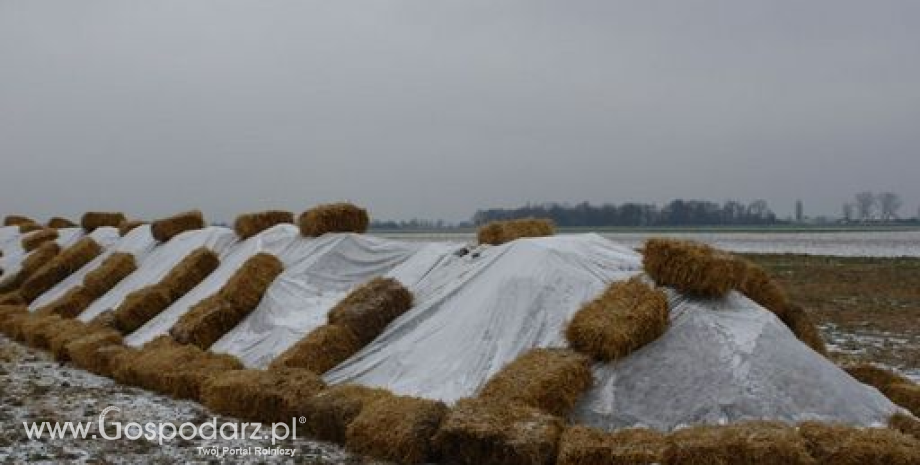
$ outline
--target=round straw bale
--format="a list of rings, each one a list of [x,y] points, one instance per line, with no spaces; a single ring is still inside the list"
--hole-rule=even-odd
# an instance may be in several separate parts
[[[362,346],[352,331],[348,328],[336,325],[323,325],[314,330],[271,362],[269,369],[273,370],[287,368],[300,368],[309,370],[321,375],[341,363],[359,351]]]
[[[307,417],[307,428],[312,435],[318,439],[330,441],[340,444],[344,444],[348,427],[361,412],[367,406],[382,399],[388,398],[393,395],[384,389],[370,388],[358,385],[345,384],[332,386],[314,396],[298,402],[294,400],[291,404],[293,411]]]
[[[187,231],[205,228],[206,224],[202,213],[197,210],[193,210],[185,212],[166,218],[155,221],[151,223],[151,232],[154,238],[161,242],[165,242],[179,234]]]
[[[18,226],[24,224],[35,224],[36,222],[32,219],[25,216],[17,215],[8,215],[4,217],[3,226]]]
[[[137,269],[136,260],[133,254],[121,252],[114,252],[104,259],[98,267],[86,274],[83,281],[83,286],[89,294],[97,298],[102,296],[117,285],[119,282]]]
[[[18,225],[20,233],[25,234],[45,229],[45,227],[37,223],[23,223]]]
[[[27,252],[34,250],[43,243],[56,240],[59,237],[56,229],[46,228],[30,233],[21,239],[21,244],[23,249]]]
[[[103,249],[96,241],[89,237],[84,237],[76,243],[62,251],[24,281],[20,289],[23,296],[29,303],[81,268],[101,254]]]
[[[118,331],[107,329],[98,330],[98,329],[81,337],[76,338],[67,344],[65,350],[70,359],[77,365],[84,369],[97,374],[103,374],[109,372],[108,361],[99,355],[99,350],[105,347],[122,344],[122,336]]]
[[[387,396],[364,407],[360,413],[348,427],[346,433],[346,443],[348,448],[361,454],[404,464],[419,464],[435,460],[435,448],[432,440],[448,410],[442,402],[406,396]]]
[[[920,420],[912,416],[902,413],[896,413],[889,418],[888,427],[898,431],[915,439],[920,440]]]
[[[220,265],[219,255],[204,246],[196,249],[184,258],[159,282],[159,286],[168,293],[171,302],[180,298],[196,286],[202,281]]]
[[[745,264],[744,279],[738,290],[742,292],[747,297],[756,302],[782,319],[790,304],[787,295],[780,285],[774,280],[769,275],[763,268],[749,261],[741,261]]]
[[[622,358],[652,342],[664,334],[669,324],[668,298],[665,293],[646,284],[640,278],[636,277],[627,281],[613,283],[600,296],[584,305],[574,316],[566,328],[566,337],[573,348],[602,361],[610,361]]]
[[[623,429],[610,433],[596,429],[583,426],[574,426],[567,428],[560,441],[560,450],[557,465],[648,465],[661,463],[666,443],[665,435],[655,430],[640,428]]]
[[[127,220],[122,222],[118,225],[119,235],[123,237],[130,233],[134,229],[138,227],[146,224],[146,222],[141,220]]]
[[[490,222],[480,227],[477,233],[477,239],[480,244],[499,245],[521,238],[540,237],[555,235],[555,226],[551,219],[526,218],[511,220]]]
[[[365,233],[369,226],[369,216],[366,210],[350,203],[335,203],[317,206],[301,214],[298,220],[299,227],[302,235],[309,237],[317,237],[327,233],[346,232]]]
[[[288,407],[288,398],[300,399],[312,397],[325,388],[325,384],[319,376],[307,370],[293,369],[273,371],[243,369],[217,373],[204,382],[201,389],[201,400],[208,407],[217,413],[255,421],[270,422],[290,422],[292,417]]]
[[[239,309],[245,309],[247,313],[257,307],[267,289],[283,270],[283,264],[276,256],[266,253],[258,253],[247,260],[229,279],[220,291],[220,296]]]
[[[119,212],[85,212],[81,219],[81,227],[88,232],[91,232],[101,227],[118,227],[126,218],[124,214]]]
[[[247,239],[260,233],[276,225],[285,223],[292,224],[294,221],[293,213],[288,211],[274,210],[258,212],[240,215],[235,219],[234,226],[234,230],[241,239]]]
[[[48,221],[47,226],[51,228],[60,229],[77,227],[78,225],[72,221],[68,219],[61,217],[53,217]]]
[[[825,424],[816,422],[806,422],[799,425],[798,432],[803,439],[812,457],[821,465],[904,465],[920,463],[920,443],[916,439],[894,430],[877,428],[858,429],[842,425]]]
[[[443,458],[447,463],[469,465],[553,465],[557,456],[557,446],[565,423],[559,418],[530,407],[518,404],[487,402],[480,400],[463,399],[458,402],[444,420],[434,442]]]
[[[710,298],[724,297],[733,289],[740,288],[744,280],[745,264],[734,257],[704,244],[681,240],[654,238],[645,242],[643,261],[645,270],[655,281],[658,285],[673,287],[683,293],[695,296]]]
[[[362,344],[366,345],[378,336],[391,322],[411,308],[413,301],[412,293],[398,281],[392,278],[377,277],[358,287],[350,293],[330,310],[328,314],[329,323],[349,328],[359,339]]]
[[[795,304],[791,304],[786,307],[785,313],[781,316],[782,320],[798,339],[815,351],[823,355],[827,356],[827,351],[825,343],[819,330],[805,310],[801,307]]]
[[[138,290],[128,294],[113,314],[115,327],[124,334],[129,334],[145,324],[168,307],[171,302],[168,292],[159,285],[153,285]]]
[[[559,416],[566,416],[572,408],[591,385],[593,380],[588,357],[568,349],[532,349],[504,367],[487,382],[478,395],[479,398],[495,402],[509,402],[520,403]]]

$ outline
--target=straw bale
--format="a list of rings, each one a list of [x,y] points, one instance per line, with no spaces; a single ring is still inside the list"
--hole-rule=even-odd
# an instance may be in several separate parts
[[[557,465],[648,465],[661,463],[662,457],[667,443],[664,434],[654,430],[637,428],[623,429],[610,433],[600,430],[583,426],[574,426],[566,429],[560,441]]]
[[[487,382],[478,395],[478,398],[498,403],[505,402],[520,403],[557,416],[566,416],[593,382],[589,358],[569,349],[551,348],[553,349],[532,349],[504,367]]]
[[[47,226],[51,228],[60,229],[71,228],[79,226],[74,222],[68,219],[61,217],[53,217],[48,220]]]
[[[119,235],[124,237],[134,229],[138,227],[146,224],[146,222],[141,220],[127,220],[122,222],[118,225]]]
[[[843,367],[852,377],[865,384],[875,387],[884,393],[891,385],[898,384],[911,384],[911,380],[893,371],[876,366],[869,363],[859,363]]]
[[[25,234],[45,229],[45,227],[37,223],[23,223],[18,225],[21,234]]]
[[[500,245],[521,238],[551,236],[555,234],[555,226],[552,220],[546,219],[529,218],[523,219],[490,222],[480,227],[477,234],[479,244]]]
[[[298,222],[302,235],[309,237],[317,237],[327,233],[346,232],[362,233],[366,232],[369,226],[369,216],[366,210],[350,203],[335,203],[316,206],[300,215]]]
[[[888,427],[898,431],[906,435],[911,436],[915,439],[920,440],[920,420],[912,416],[902,413],[896,413],[889,418]]]
[[[790,305],[787,295],[780,285],[774,280],[769,275],[763,268],[749,261],[741,260],[745,264],[744,279],[738,290],[746,296],[782,319],[787,310]]]
[[[376,277],[352,291],[328,312],[328,323],[348,328],[357,336],[362,345],[368,344],[380,334],[391,322],[411,308],[413,300],[412,293],[398,281],[392,278]]]
[[[265,230],[277,225],[286,223],[291,224],[294,222],[293,212],[277,210],[269,210],[267,211],[257,212],[239,215],[235,220],[234,225],[234,229],[238,236],[244,240],[256,235]]]
[[[31,313],[27,311],[23,313],[16,313],[9,315],[0,322],[0,332],[2,332],[9,337],[15,340],[21,341],[23,340],[22,325],[32,319]]]
[[[359,351],[362,346],[358,339],[350,329],[340,326],[327,324],[317,328],[291,347],[286,350],[270,363],[269,369],[296,368],[306,369],[321,374],[331,369],[344,361]]]
[[[888,386],[884,392],[889,399],[896,404],[903,407],[915,415],[920,415],[920,386],[912,382],[895,383]]]
[[[59,297],[51,302],[40,307],[37,311],[42,311],[58,315],[62,317],[70,319],[74,318],[84,311],[97,298],[92,295],[81,285],[77,285],[68,290]]]
[[[485,402],[481,400],[463,399],[458,402],[444,420],[435,438],[435,442],[444,463],[470,465],[549,465],[554,463],[557,455],[557,446],[565,423],[559,418],[520,404]]]
[[[157,284],[142,288],[127,295],[124,300],[114,311],[113,317],[115,328],[125,334],[129,334],[145,324],[168,307],[172,301],[167,291]]]
[[[48,263],[62,251],[61,246],[55,242],[47,242],[40,246],[23,260],[17,279],[23,282],[29,278],[41,268]]]
[[[294,417],[289,406],[290,399],[311,398],[325,388],[325,384],[318,375],[307,370],[291,369],[272,371],[244,369],[221,372],[211,377],[203,385],[201,391],[201,400],[208,407],[217,413],[255,421],[270,422],[288,422]]]
[[[366,406],[348,427],[346,433],[346,443],[349,448],[361,454],[405,464],[413,464],[426,463],[435,460],[433,438],[449,409],[442,402],[406,396],[387,396]]]
[[[795,429],[779,423],[763,422],[749,422],[725,426],[697,426],[679,430],[667,437],[667,445],[662,458],[663,465],[705,465],[714,464],[737,465],[759,464],[768,465],[811,465],[815,463],[810,455],[806,443],[796,433]]]
[[[785,311],[781,318],[786,325],[796,336],[801,341],[820,354],[827,356],[827,351],[825,343],[819,330],[809,315],[801,306],[795,304],[791,304],[787,306]]]
[[[218,267],[220,263],[219,255],[204,246],[193,251],[184,258],[158,283],[169,295],[171,301],[177,300],[196,286]]]
[[[190,308],[188,312],[182,315],[168,332],[177,342],[184,344],[192,344],[202,349],[207,349],[230,329],[241,319],[233,306],[216,294],[202,300]]]
[[[897,431],[885,428],[874,428],[860,429],[839,425],[832,425],[813,422],[807,422],[800,425],[798,431],[805,442],[811,455],[819,465],[907,465],[920,463],[920,441]]]
[[[206,224],[202,213],[196,209],[191,211],[183,212],[170,217],[151,222],[151,232],[154,238],[161,242],[166,242],[177,235],[187,231],[205,228]]]
[[[56,229],[46,228],[28,234],[21,239],[21,245],[25,252],[30,252],[36,249],[37,247],[46,242],[56,240],[59,236]]]
[[[121,333],[111,329],[96,329],[91,332],[80,337],[75,338],[65,345],[64,352],[74,363],[82,368],[94,373],[103,375],[109,372],[108,358],[100,357],[99,352],[102,348],[114,345],[122,345],[123,342]]]
[[[97,268],[86,274],[83,281],[83,285],[89,294],[97,298],[102,296],[117,285],[120,281],[135,271],[137,268],[136,260],[133,254],[122,252],[114,252],[104,259]]]
[[[299,401],[295,400],[291,402],[292,413],[307,416],[307,429],[309,433],[318,439],[344,444],[348,427],[361,412],[364,408],[373,403],[393,396],[389,392],[383,389],[370,388],[358,385],[345,384],[331,386],[312,397],[306,398]]]
[[[276,257],[267,253],[258,253],[247,260],[229,279],[219,292],[220,297],[240,309],[244,309],[248,312],[256,308],[270,285],[283,270],[283,263]]]
[[[10,291],[2,294],[0,294],[0,305],[26,305],[27,303],[20,292],[18,290],[14,291]]]
[[[24,224],[35,224],[36,222],[32,219],[25,216],[17,215],[8,215],[4,217],[3,226],[18,226]]]
[[[84,237],[73,245],[63,250],[25,280],[21,286],[20,291],[26,301],[30,302],[46,292],[63,280],[84,266],[102,253],[103,249],[96,241],[89,237]]]
[[[70,360],[70,356],[66,345],[77,339],[85,336],[95,330],[95,328],[78,320],[63,318],[62,321],[69,323],[63,326],[57,331],[49,335],[48,347],[53,357],[60,362],[65,362]]]
[[[126,218],[124,214],[120,212],[85,212],[81,219],[81,225],[86,232],[91,232],[101,227],[118,227]]]
[[[733,289],[740,288],[744,281],[745,263],[730,255],[703,244],[681,240],[654,238],[645,243],[643,262],[645,270],[655,281],[658,285],[673,287],[683,293],[695,296],[711,298],[723,297]]]
[[[62,321],[62,318],[56,315],[47,314],[39,315],[32,314],[30,318],[22,323],[21,327],[22,339],[25,343],[34,348],[44,349],[48,347],[48,330],[53,328],[53,325]]]
[[[613,283],[597,298],[585,304],[574,316],[566,328],[566,336],[572,348],[603,361],[610,361],[622,358],[652,342],[664,334],[669,325],[668,297],[665,293],[644,283],[640,278],[636,277],[624,282]]]

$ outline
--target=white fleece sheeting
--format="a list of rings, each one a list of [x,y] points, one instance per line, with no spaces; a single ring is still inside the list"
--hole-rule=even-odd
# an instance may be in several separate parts
[[[159,244],[151,235],[149,225],[144,225],[133,229],[125,237],[120,237],[117,228],[105,227],[94,230],[91,236],[101,245],[105,248],[104,252],[59,283],[47,292],[39,297],[28,308],[33,311],[52,302],[74,287],[82,283],[86,275],[100,266],[102,262],[115,252],[129,253],[133,254],[138,262]]]
[[[219,267],[197,286],[182,297],[165,310],[125,338],[125,343],[132,346],[139,346],[167,332],[190,308],[205,298],[214,294],[220,290],[237,270],[243,265],[246,260],[259,253],[267,253],[277,256],[283,252],[293,242],[301,239],[299,230],[295,225],[283,224],[275,226],[256,235],[234,246],[222,259]]]
[[[77,317],[84,322],[88,322],[101,313],[107,310],[116,308],[124,299],[131,292],[158,282],[184,258],[191,252],[200,247],[205,247],[221,255],[237,241],[237,236],[232,230],[222,227],[211,226],[203,229],[185,232],[158,246],[150,253],[141,259],[137,270],[125,278],[106,294],[95,301],[82,313]]]
[[[493,374],[531,348],[567,346],[562,333],[569,319],[584,303],[599,294],[610,283],[641,273],[641,255],[592,234],[520,240],[502,246],[481,248],[481,256],[449,257],[415,286],[416,306],[391,324],[382,335],[350,359],[323,376],[332,385],[347,382],[390,389],[397,393],[452,402],[475,394]],[[772,314],[740,295],[735,294],[718,301],[689,301],[677,295],[672,301],[672,326],[663,337],[620,362],[595,366],[595,384],[576,409],[573,420],[609,430],[640,425],[665,430],[692,423],[720,423],[757,418],[790,421],[817,419],[869,426],[883,421],[897,408],[876,390],[863,385],[802,343]]]
[[[277,256],[285,263],[285,271],[273,282],[257,308],[235,328],[227,333],[211,347],[211,351],[235,355],[248,367],[262,367],[309,332],[325,322],[327,311],[354,287],[374,277],[382,275],[406,261],[424,245],[396,241],[358,234],[342,233],[324,235],[317,238],[299,238]]]

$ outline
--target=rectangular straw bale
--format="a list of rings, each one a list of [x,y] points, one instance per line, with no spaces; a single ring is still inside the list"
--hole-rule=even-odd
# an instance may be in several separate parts
[[[915,415],[920,416],[920,386],[912,382],[906,382],[904,383],[895,383],[888,386],[884,392],[887,397],[896,404],[906,409]]]
[[[102,296],[117,285],[120,281],[135,271],[137,267],[135,256],[131,253],[119,252],[114,252],[104,259],[98,267],[91,271],[84,277],[83,286],[89,294],[97,298]]]
[[[32,252],[23,260],[20,271],[15,279],[20,282],[16,284],[17,288],[21,283],[25,281],[41,268],[48,263],[62,251],[61,246],[55,242],[47,242],[38,247],[35,251]]]
[[[915,439],[920,440],[920,420],[907,414],[901,413],[896,413],[889,418],[888,427],[898,431]]]
[[[307,370],[295,369],[272,371],[244,369],[227,371],[216,374],[204,382],[201,389],[201,402],[215,412],[222,414],[254,421],[269,422],[290,422],[293,416],[288,405],[288,399],[300,399],[312,397],[325,388],[325,384],[318,375]]]
[[[362,346],[352,331],[348,328],[336,325],[323,325],[312,331],[298,342],[286,350],[271,362],[269,369],[272,370],[284,368],[300,368],[309,370],[321,375],[341,363],[359,351]]]
[[[91,232],[101,227],[118,227],[126,218],[124,214],[120,212],[85,212],[81,219],[81,225],[86,232]]]
[[[481,400],[463,399],[458,402],[444,420],[435,440],[441,458],[445,464],[479,465],[549,465],[555,463],[558,443],[565,424],[561,419],[536,409],[518,404],[486,402]]]
[[[99,355],[99,351],[104,347],[115,345],[123,345],[122,334],[117,331],[109,329],[97,329],[81,337],[75,339],[68,343],[65,350],[70,359],[78,366],[82,368],[97,374],[106,374],[109,370],[108,361]]]
[[[24,314],[28,313],[28,307],[23,304],[0,304],[0,321],[10,316],[17,314]]]
[[[920,441],[895,430],[884,428],[869,428],[861,429],[840,425],[824,424],[816,422],[807,422],[799,425],[798,432],[816,463],[820,465],[910,465],[920,463]]]
[[[668,437],[667,444],[663,457],[662,465],[707,465],[716,463],[728,465],[745,465],[753,463],[767,465],[813,465],[814,461],[809,453],[806,443],[799,437],[794,429],[783,424],[766,422],[751,422],[725,426],[696,426],[679,430]]]
[[[802,307],[795,304],[789,304],[780,318],[799,340],[820,354],[827,356],[828,352],[822,336],[819,330],[809,315]]]
[[[182,315],[168,332],[177,342],[184,344],[191,344],[206,350],[232,327],[229,323],[239,321],[236,309],[216,294],[202,300],[190,308],[188,312]]]
[[[30,252],[45,242],[56,240],[59,236],[57,230],[52,228],[47,228],[30,233],[21,239],[21,245],[25,252]]]
[[[370,223],[369,216],[366,210],[350,203],[334,203],[330,204],[319,205],[301,214],[298,220],[299,227],[302,235],[309,237],[317,237],[327,233],[345,232],[366,233]]]
[[[96,241],[89,237],[84,237],[73,245],[63,250],[24,281],[20,289],[23,296],[29,303],[78,270],[101,254],[103,249]]]
[[[81,285],[77,285],[67,291],[56,299],[37,310],[55,314],[65,318],[71,319],[75,318],[87,308],[89,307],[96,297],[92,295]]]
[[[555,226],[552,220],[548,219],[527,218],[525,219],[520,219],[490,222],[480,227],[477,233],[478,244],[500,245],[520,238],[541,237],[555,235]]]
[[[572,348],[605,362],[620,359],[656,340],[664,334],[669,324],[668,298],[665,293],[646,284],[640,278],[636,277],[624,282],[613,283],[597,298],[585,304],[573,317],[566,329],[566,336]]]
[[[790,304],[787,295],[781,286],[773,279],[769,275],[763,268],[749,261],[743,261],[746,268],[744,272],[744,279],[739,289],[743,294],[763,307],[782,318]]]
[[[843,367],[852,377],[865,384],[875,387],[884,394],[890,386],[896,384],[910,384],[911,380],[891,370],[879,367],[870,363],[858,363]]]
[[[344,384],[332,386],[311,397],[291,402],[292,413],[301,415],[307,418],[306,428],[310,434],[318,439],[334,442],[340,444],[345,444],[348,427],[361,412],[367,406],[382,399],[388,398],[393,395],[384,389],[370,388],[358,385]]]
[[[569,349],[551,348],[553,349],[532,349],[504,367],[487,382],[478,395],[481,399],[497,402],[520,403],[559,416],[566,416],[593,382],[589,358]]]
[[[134,229],[138,227],[146,224],[146,222],[139,220],[128,220],[121,222],[118,226],[119,235],[123,237],[130,233]]]
[[[27,303],[18,290],[14,290],[16,291],[11,291],[0,294],[0,305],[26,305]]]
[[[114,311],[113,315],[115,327],[124,334],[129,334],[141,327],[168,307],[172,301],[167,291],[158,285],[152,285],[135,291],[127,295],[124,300]]]
[[[18,225],[20,233],[24,234],[42,230],[46,228],[38,223],[32,223],[23,223]]]
[[[221,354],[204,351],[194,346],[184,345],[182,347],[192,351],[194,355],[191,360],[170,370],[163,373],[159,378],[159,384],[154,390],[181,399],[201,400],[201,388],[207,380],[214,376],[223,372],[244,369],[242,363],[234,356],[227,354]]]
[[[560,440],[560,449],[557,465],[648,465],[661,463],[666,443],[665,435],[655,430],[640,428],[629,428],[608,433],[598,429],[581,426],[568,427]]]
[[[287,223],[291,225],[294,221],[293,213],[288,211],[274,210],[264,211],[239,215],[235,220],[234,225],[234,230],[239,237],[244,240],[256,235],[265,230],[277,225]]]
[[[19,215],[8,215],[4,217],[3,226],[18,226],[24,224],[35,224],[36,222],[32,219],[25,216]]]
[[[355,289],[329,311],[328,316],[329,323],[349,328],[358,338],[362,345],[368,344],[380,334],[391,322],[411,308],[413,301],[412,293],[398,281],[392,278],[376,277]]]
[[[140,350],[129,346],[121,345],[113,345],[99,349],[97,354],[100,358],[100,362],[96,364],[100,371],[99,375],[106,376],[123,384],[128,384],[124,377],[126,373],[130,373],[130,367],[132,367],[136,358],[140,356]]]
[[[191,211],[183,212],[164,219],[157,220],[151,223],[151,233],[156,240],[162,242],[166,242],[177,235],[187,231],[205,228],[206,224],[202,213],[196,209]]]
[[[259,253],[249,258],[230,278],[220,291],[220,297],[240,309],[246,309],[247,313],[257,307],[265,293],[271,284],[283,270],[283,263],[274,255],[267,253]]]
[[[744,280],[745,266],[743,262],[728,254],[717,250],[707,245],[690,241],[659,238],[652,238],[645,243],[643,261],[644,269],[655,281],[658,285],[673,287],[683,293],[694,296],[710,298],[724,297],[733,289],[740,288]]]
[[[78,320],[65,318],[61,321],[65,321],[69,324],[49,336],[49,349],[54,359],[61,362],[65,362],[70,360],[70,356],[67,348],[67,344],[94,331],[93,327]]]
[[[16,313],[9,315],[0,322],[0,332],[2,332],[10,338],[16,340],[21,341],[23,340],[22,325],[26,322],[32,319],[31,313],[27,311],[24,313]]]
[[[116,380],[122,383],[144,388],[150,390],[154,390],[161,385],[161,376],[166,372],[190,362],[196,355],[189,346],[180,345],[167,336],[160,336],[144,344],[131,359],[131,363],[122,364],[114,368],[113,374]]]
[[[28,320],[23,322],[21,326],[22,340],[30,346],[35,348],[44,349],[48,347],[48,335],[46,331],[49,327],[62,320],[58,315],[33,315]]]
[[[432,440],[449,409],[442,402],[406,396],[387,396],[365,406],[348,427],[346,433],[346,443],[349,449],[364,455],[405,464],[420,464],[434,461],[436,449]]]
[[[172,301],[177,300],[196,286],[218,267],[220,263],[219,255],[204,246],[196,249],[186,256],[158,283],[169,295]]]
[[[48,220],[47,226],[51,228],[60,229],[71,228],[79,226],[74,222],[68,219],[61,217],[53,217]]]

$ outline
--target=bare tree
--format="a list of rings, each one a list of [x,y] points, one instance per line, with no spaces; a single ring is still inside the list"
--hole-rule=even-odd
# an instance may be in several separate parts
[[[845,222],[851,222],[853,219],[854,207],[853,203],[844,203],[842,208],[843,218]]]
[[[878,195],[878,202],[880,209],[881,220],[890,221],[898,218],[897,211],[902,207],[902,202],[900,198],[896,193],[890,192],[884,192]]]
[[[873,219],[876,210],[877,200],[875,194],[870,191],[866,191],[856,194],[855,199],[855,206],[857,218],[862,221],[868,221]]]

